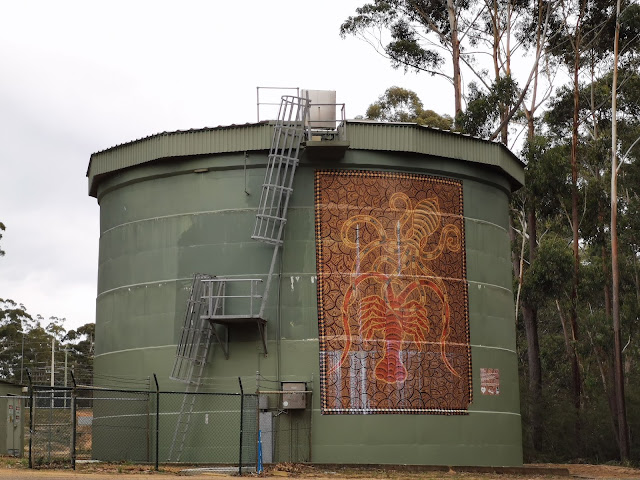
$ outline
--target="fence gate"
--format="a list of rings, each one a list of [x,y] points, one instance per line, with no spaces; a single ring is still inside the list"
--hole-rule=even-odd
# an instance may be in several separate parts
[[[30,406],[31,417],[30,460],[32,467],[44,465],[72,463],[73,439],[73,414],[71,396],[71,389],[34,387],[32,391],[32,402]]]

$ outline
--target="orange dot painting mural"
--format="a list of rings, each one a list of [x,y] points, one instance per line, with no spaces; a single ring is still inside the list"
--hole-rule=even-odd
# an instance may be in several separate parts
[[[464,414],[471,400],[471,376],[462,187],[459,181],[423,175],[343,170],[315,172],[316,239],[322,412],[328,414],[410,413]]]

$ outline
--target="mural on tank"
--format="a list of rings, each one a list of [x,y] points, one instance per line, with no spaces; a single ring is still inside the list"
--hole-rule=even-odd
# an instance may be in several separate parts
[[[460,181],[421,175],[343,170],[339,171],[317,171],[315,179],[316,239],[322,413],[329,414],[416,413],[465,414],[471,399],[471,359],[470,355],[462,189]]]

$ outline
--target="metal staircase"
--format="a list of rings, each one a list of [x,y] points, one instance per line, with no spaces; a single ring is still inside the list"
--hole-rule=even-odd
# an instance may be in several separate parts
[[[188,394],[197,392],[202,380],[202,375],[211,342],[211,338],[215,331],[215,327],[202,317],[210,308],[215,312],[221,307],[220,303],[211,306],[203,298],[207,281],[212,280],[212,276],[204,274],[195,274],[191,285],[180,342],[177,349],[176,357],[170,378],[187,383],[168,456],[167,461],[179,461],[182,453],[196,396]]]
[[[214,329],[212,325],[202,317],[210,311],[219,311],[220,303],[211,306],[202,298],[205,293],[205,281],[212,280],[212,276],[204,274],[195,274],[193,278],[184,319],[180,342],[176,352],[176,357],[170,378],[190,384],[199,384],[206,360]]]
[[[167,461],[179,461],[188,430],[196,395],[188,395],[197,391],[202,382],[202,375],[211,341],[215,339],[228,359],[229,353],[227,329],[229,325],[253,323],[257,325],[265,356],[267,352],[265,308],[287,219],[287,212],[302,142],[305,138],[305,125],[309,112],[309,99],[295,96],[283,96],[278,117],[275,126],[253,232],[250,238],[274,246],[269,270],[264,283],[262,278],[223,277],[200,274],[195,275],[189,296],[180,343],[177,348],[175,363],[170,378],[187,384],[169,452]],[[222,334],[215,326],[224,326]],[[234,304],[230,309],[227,302]]]

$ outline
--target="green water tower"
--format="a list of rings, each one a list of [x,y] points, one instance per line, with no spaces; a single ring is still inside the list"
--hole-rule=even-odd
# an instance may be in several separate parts
[[[313,118],[313,94],[287,97],[292,116],[260,123],[162,133],[92,154],[88,171],[89,193],[100,203],[100,227],[95,368],[96,378],[158,375],[162,389],[185,389],[185,375],[214,379],[217,385],[231,385],[242,376],[247,391],[256,391],[256,372],[279,387],[293,388],[290,399],[299,403],[300,387],[308,390],[309,448],[296,460],[325,463],[464,465],[514,466],[522,464],[521,427],[509,234],[509,197],[524,181],[524,166],[504,145],[409,123],[381,123],[340,118],[340,105]],[[205,305],[193,318],[203,320],[207,362],[200,372],[189,364],[195,342],[184,337],[185,308],[195,302]],[[273,462],[281,460],[279,451],[295,439],[274,438]],[[298,409],[279,408],[294,426]],[[276,421],[267,407],[263,421]]]

